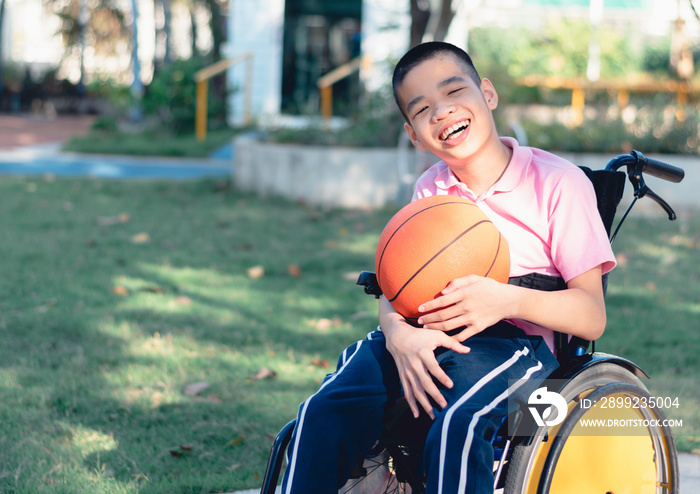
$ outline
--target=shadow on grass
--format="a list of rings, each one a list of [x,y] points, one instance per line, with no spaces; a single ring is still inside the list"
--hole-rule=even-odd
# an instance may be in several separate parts
[[[4,341],[0,363],[0,491],[15,492],[211,492],[254,486],[262,475],[272,435],[295,414],[298,404],[316,388],[344,347],[377,326],[372,315],[372,302],[343,274],[367,268],[373,256],[372,248],[357,251],[346,232],[371,221],[365,213],[321,212],[285,203],[260,201],[244,196],[222,194],[213,184],[133,186],[119,183],[66,181],[63,189],[44,196],[18,199],[11,209],[20,214],[26,209],[41,209],[15,225],[8,251],[0,308],[0,329]],[[94,222],[126,210],[131,221],[107,226]],[[254,264],[265,264],[266,272],[262,279],[251,279],[245,270]],[[205,381],[209,387],[198,394],[186,394],[187,385]],[[140,232],[147,232],[151,240],[142,246],[132,239]],[[253,377],[267,367],[277,376],[260,380]],[[289,275],[288,263],[300,267],[301,278]],[[365,235],[378,236],[376,225]],[[21,194],[27,182],[16,182]],[[55,190],[60,181],[45,186]]]
[[[0,285],[0,492],[214,492],[259,486],[273,435],[296,413],[299,402],[315,391],[342,349],[376,327],[376,302],[361,291],[347,273],[372,268],[374,244],[391,211],[374,213],[320,210],[276,200],[262,200],[222,189],[211,180],[188,184],[81,181],[30,182],[19,180],[0,181],[0,207],[9,214],[0,247],[4,255]],[[678,375],[698,378],[697,302],[657,294],[673,294],[673,282],[657,282],[656,292],[633,291],[644,281],[626,280],[617,286],[614,276],[608,300],[609,326],[597,349],[630,358],[651,374],[677,369]],[[187,385],[207,382],[207,389],[187,395]],[[265,276],[251,279],[246,270],[260,264]],[[264,369],[276,377],[257,378]],[[128,221],[120,222],[119,213],[128,213]]]

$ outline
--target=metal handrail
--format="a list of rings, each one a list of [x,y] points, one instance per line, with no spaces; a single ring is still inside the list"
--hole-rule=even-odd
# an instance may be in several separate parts
[[[649,80],[608,80],[590,81],[582,79],[547,76],[525,76],[516,79],[516,84],[527,87],[542,87],[550,89],[563,89],[572,91],[571,106],[574,112],[573,124],[578,126],[583,123],[583,110],[585,106],[585,90],[610,91],[616,91],[618,96],[618,106],[623,108],[629,104],[629,96],[630,92],[651,93],[675,93],[677,107],[676,117],[680,122],[686,118],[681,106],[687,103],[688,95],[700,93],[700,85],[678,80],[659,81]]]
[[[251,121],[252,91],[253,55],[252,51],[239,56],[221,60],[196,72],[194,78],[196,85],[196,98],[195,129],[196,136],[199,141],[203,141],[206,137],[207,125],[207,111],[208,81],[213,77],[223,72],[229,68],[241,62],[246,62],[246,73],[244,87],[244,124],[249,125]]]
[[[367,56],[358,56],[327,73],[318,79],[317,84],[321,94],[321,112],[324,119],[329,120],[332,116],[332,86],[341,80],[351,75],[363,67],[367,67],[371,65],[371,59]]]

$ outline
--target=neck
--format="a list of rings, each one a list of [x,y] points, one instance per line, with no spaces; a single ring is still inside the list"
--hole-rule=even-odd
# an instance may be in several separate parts
[[[467,185],[476,196],[481,195],[495,184],[500,178],[508,167],[513,153],[512,149],[502,143],[499,138],[498,145],[486,152],[479,153],[479,156],[464,162],[455,165],[448,163],[448,164],[459,180]]]

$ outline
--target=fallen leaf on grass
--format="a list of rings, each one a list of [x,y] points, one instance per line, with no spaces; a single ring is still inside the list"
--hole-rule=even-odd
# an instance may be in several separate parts
[[[47,301],[44,305],[43,305],[36,307],[36,311],[40,313],[42,313],[46,312],[55,306],[57,302],[57,299],[53,298],[48,300]]]
[[[186,385],[184,389],[184,393],[189,396],[195,396],[199,394],[210,387],[210,383],[206,382],[197,382]]]
[[[265,379],[269,379],[277,377],[277,372],[265,366],[256,373],[248,377],[248,380],[253,381]]]
[[[297,278],[301,276],[301,271],[300,267],[294,264],[289,264],[287,267],[288,273],[293,277],[297,277]]]
[[[180,305],[186,306],[190,306],[192,304],[192,300],[189,297],[185,296],[179,296],[175,298],[175,302]]]
[[[130,217],[127,213],[124,213],[114,216],[98,217],[96,221],[99,226],[113,226],[113,225],[126,223],[130,221]]]
[[[180,448],[181,449],[185,451],[190,451],[192,450],[192,446],[190,445],[181,445]]]
[[[239,445],[244,442],[245,438],[244,436],[240,435],[238,436],[237,436],[231,440],[225,445],[230,446],[235,446]]]
[[[324,359],[317,358],[313,360],[313,365],[318,367],[325,368],[329,367],[329,365],[330,365],[328,361]]]
[[[183,453],[179,451],[175,450],[170,450],[171,457],[172,456],[178,458],[183,456]]]
[[[142,292],[155,293],[160,294],[165,292],[165,289],[161,287],[157,286],[147,286],[140,288],[141,293]]]
[[[140,244],[149,243],[150,241],[150,235],[146,232],[141,232],[131,237],[131,242],[135,244]]]
[[[247,275],[252,279],[259,279],[263,277],[264,275],[264,267],[260,265],[256,265],[258,266],[254,266],[247,269]]]
[[[129,294],[129,290],[123,286],[117,285],[112,288],[112,293],[123,296]]]
[[[317,321],[315,325],[316,329],[320,331],[325,331],[334,326],[340,325],[343,321],[338,317],[331,319],[326,318],[322,318]]]

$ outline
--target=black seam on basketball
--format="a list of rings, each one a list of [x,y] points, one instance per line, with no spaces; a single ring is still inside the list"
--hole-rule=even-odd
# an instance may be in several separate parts
[[[458,240],[472,230],[481,224],[486,223],[492,223],[488,220],[482,220],[468,228],[453,239],[436,253],[407,280],[404,284],[397,292],[393,298],[388,301],[392,302],[396,300],[406,286],[426,267],[443,252]]]
[[[385,244],[376,267],[377,272],[375,273],[377,277],[377,282],[381,289],[381,283],[380,278],[381,274],[381,265],[384,254],[389,244],[393,238],[396,233],[408,222],[413,218],[419,214],[423,212],[431,209],[437,207],[450,204],[460,204],[468,206],[477,206],[473,203],[467,203],[459,201],[452,201],[448,202],[445,202],[426,207],[415,213],[408,218],[396,228]]]
[[[498,239],[498,243],[497,247],[496,252],[491,265],[484,276],[484,277],[488,277],[488,276],[493,268],[499,255],[501,246],[501,240],[502,236],[499,231]]]

